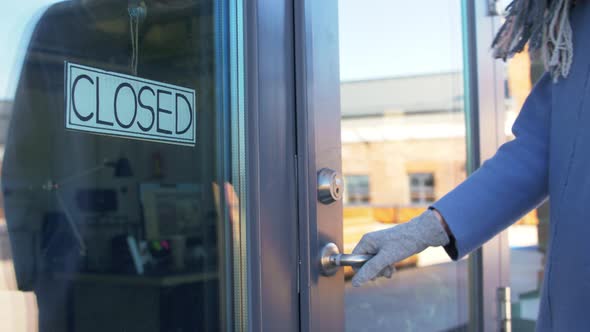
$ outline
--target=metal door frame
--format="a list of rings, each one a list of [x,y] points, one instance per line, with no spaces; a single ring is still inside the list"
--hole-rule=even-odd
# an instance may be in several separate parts
[[[342,245],[342,206],[340,202],[317,208],[317,186],[316,171],[326,166],[340,171],[340,127],[337,0],[232,0],[243,1],[243,32],[246,117],[247,216],[248,300],[248,331],[342,331],[344,324],[344,284],[341,272],[329,279],[318,276],[319,257],[315,257],[321,244],[330,241]],[[315,134],[320,129],[332,133],[330,141],[315,141]],[[330,228],[319,230],[317,221],[320,217],[334,220]],[[321,317],[313,314],[322,311]]]
[[[299,331],[298,266],[298,237],[296,163],[294,48],[293,0],[232,0],[243,2],[242,22],[234,22],[243,26],[244,66],[244,85],[245,101],[247,198],[245,206],[247,218],[246,223],[247,248],[244,254],[248,260],[247,289],[247,327],[249,331]]]
[[[298,178],[300,257],[300,289],[301,331],[344,331],[344,279],[341,269],[335,276],[327,277],[319,276],[319,254],[321,246],[332,241],[342,248],[342,202],[338,201],[327,205],[318,202],[317,193],[317,174],[319,170],[326,167],[341,172],[340,109],[339,49],[338,38],[338,0],[295,0],[295,51],[297,123]],[[319,222],[319,220],[329,220],[330,222]]]

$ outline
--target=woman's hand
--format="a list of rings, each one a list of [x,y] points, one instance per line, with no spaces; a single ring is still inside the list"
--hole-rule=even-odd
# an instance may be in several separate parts
[[[393,264],[422,251],[428,247],[433,246],[442,246],[449,243],[449,236],[446,229],[444,221],[438,212],[434,210],[427,210],[419,216],[406,223],[394,226],[383,230],[365,234],[361,240],[354,249],[351,254],[373,254],[376,256],[365,263],[356,273],[352,280],[353,286],[357,287],[367,282],[381,276],[389,278],[394,272]]]

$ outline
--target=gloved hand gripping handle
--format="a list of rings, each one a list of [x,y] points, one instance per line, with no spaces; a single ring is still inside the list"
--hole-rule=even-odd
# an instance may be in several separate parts
[[[374,255],[368,254],[361,254],[357,255],[353,254],[341,254],[336,244],[332,243],[327,243],[322,250],[320,262],[321,266],[321,273],[325,276],[330,276],[336,273],[339,267],[345,266],[360,267],[366,262],[374,257]]]

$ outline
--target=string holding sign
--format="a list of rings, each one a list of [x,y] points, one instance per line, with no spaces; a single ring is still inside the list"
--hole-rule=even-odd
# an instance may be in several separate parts
[[[137,68],[139,56],[139,27],[140,21],[145,19],[147,15],[147,7],[144,1],[136,0],[129,0],[128,5],[128,11],[129,17],[132,52],[131,59],[131,70],[133,75],[137,76]]]

